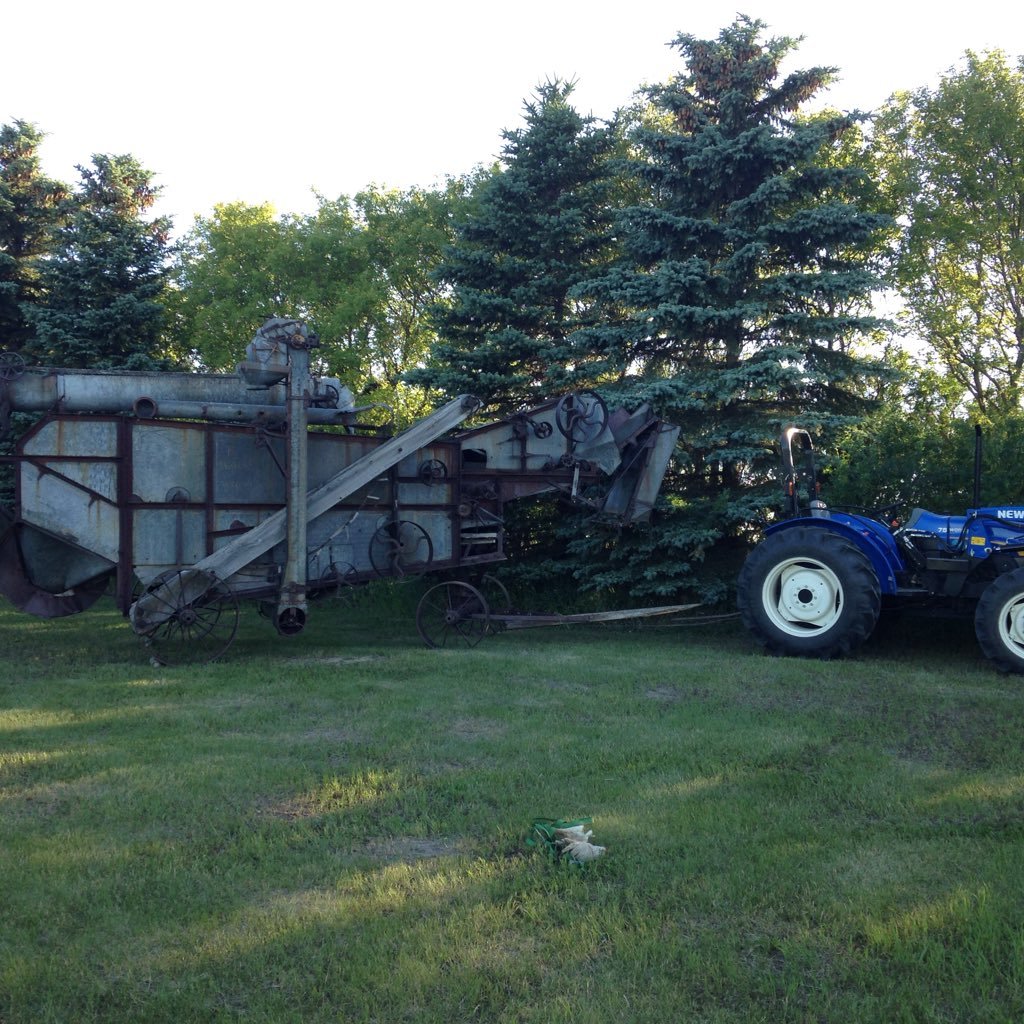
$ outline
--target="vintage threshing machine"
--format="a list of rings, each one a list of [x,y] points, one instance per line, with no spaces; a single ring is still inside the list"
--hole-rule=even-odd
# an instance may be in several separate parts
[[[374,579],[445,570],[445,576],[421,600],[416,623],[426,644],[475,643],[497,621],[514,619],[497,583],[489,601],[481,567],[504,559],[503,506],[507,501],[554,490],[611,522],[636,523],[649,516],[679,431],[655,418],[648,408],[610,411],[594,392],[570,394],[494,423],[454,432],[479,408],[476,398],[461,396],[392,438],[361,426],[351,392],[338,381],[311,374],[311,355],[319,342],[299,321],[272,319],[259,329],[235,375],[85,371],[25,367],[15,353],[0,353],[0,434],[7,429],[12,411],[40,414],[5,460],[15,466],[15,506],[0,523],[0,592],[24,612],[50,619],[86,610],[112,583],[118,606],[159,662],[207,661],[223,652],[235,636],[239,599],[255,599],[283,636],[297,634],[307,622],[308,600]],[[597,479],[606,483],[598,500],[584,494]]]

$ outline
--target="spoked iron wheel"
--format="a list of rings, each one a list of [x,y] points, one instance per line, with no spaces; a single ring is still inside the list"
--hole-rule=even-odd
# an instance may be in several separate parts
[[[12,351],[0,351],[0,381],[9,382],[18,379],[24,372],[26,365],[25,359],[20,353]]]
[[[192,571],[173,571],[161,575],[151,583],[140,600],[149,603],[148,618],[158,622],[142,634],[142,641],[156,662],[165,665],[181,665],[200,664],[213,661],[227,649],[236,635],[239,617],[238,601],[231,589],[223,582],[211,581]]]
[[[428,647],[437,648],[448,646],[476,646],[489,632],[489,606],[482,593],[470,584],[459,581],[449,581],[430,588],[419,602],[416,615],[417,630]]]
[[[319,579],[309,584],[308,596],[310,600],[321,600],[332,599],[347,607],[351,607],[356,603],[357,572],[354,566],[347,562],[331,562]]]
[[[558,402],[555,410],[556,424],[560,432],[574,444],[583,444],[594,440],[601,434],[608,422],[608,411],[604,400],[595,392],[587,390],[564,395]]]
[[[489,605],[489,612],[499,616],[508,616],[511,612],[511,599],[508,591],[499,578],[489,574],[482,574],[479,583],[479,588]],[[504,621],[492,619],[490,623],[490,632],[497,633],[502,631],[507,627]]]
[[[415,521],[400,520],[381,526],[374,534],[370,542],[369,557],[374,571],[381,577],[403,578],[417,576],[428,570],[433,558],[433,544],[427,531]]]

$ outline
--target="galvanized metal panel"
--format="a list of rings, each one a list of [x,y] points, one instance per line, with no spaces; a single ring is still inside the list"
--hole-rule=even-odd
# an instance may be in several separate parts
[[[460,451],[472,453],[463,457],[463,468],[511,473],[527,471],[540,471],[546,463],[555,464],[569,451],[569,443],[556,424],[555,403],[551,402],[530,412],[529,417],[514,424],[508,421],[499,421],[475,428],[460,434]],[[548,436],[542,437],[537,435],[538,426]]]
[[[132,492],[143,502],[159,503],[166,501],[172,492],[184,490],[192,501],[206,501],[206,434],[204,430],[188,424],[171,424],[140,422],[133,424],[131,438],[132,462]]]
[[[257,436],[250,432],[224,429],[214,431],[214,493],[211,499],[219,504],[231,504],[266,503],[284,506],[286,494],[286,481],[282,471],[286,464],[285,442],[282,438],[261,436],[257,445]]]
[[[261,516],[261,510],[252,508],[218,508],[213,510],[213,530],[217,532],[230,530],[243,527],[251,528],[259,524]],[[276,511],[276,509],[271,509],[266,514]]]
[[[205,515],[204,510],[184,507],[180,509],[139,509],[133,512],[133,566],[167,566],[184,567],[198,561],[206,555]]]
[[[79,485],[79,502],[93,500],[98,496],[115,503],[117,496],[117,464],[110,462],[65,461],[49,458],[37,464],[24,463],[21,468],[21,490],[24,518],[29,519],[36,500],[36,483],[40,476],[65,477],[69,481]]]
[[[36,586],[53,595],[59,595],[109,572],[114,568],[113,563],[91,552],[67,544],[31,527],[24,527],[19,530],[20,551],[28,578]]]
[[[117,453],[117,421],[109,419],[79,419],[61,418],[45,421],[24,440],[22,450],[26,455],[58,455],[96,457],[115,457]]]
[[[319,578],[328,563],[351,565],[358,574],[373,574],[374,570],[370,556],[371,543],[378,529],[389,521],[389,517],[381,514],[379,508],[353,513],[347,510],[333,510],[309,523],[308,542],[311,579]]]
[[[630,522],[640,522],[646,520],[651,513],[680,433],[680,427],[662,425],[657,433],[653,451],[648,460],[642,477],[637,488],[633,514]]]
[[[398,497],[400,505],[437,505],[452,504],[454,500],[454,484],[444,481],[433,483],[422,483],[418,481],[400,481],[398,485]]]
[[[119,511],[116,505],[90,496],[66,480],[28,464],[22,464],[20,494],[22,517],[25,521],[114,562],[118,561],[119,545]],[[111,463],[99,464],[81,463],[76,466],[77,473],[116,492],[116,482],[110,482],[109,475],[115,470]]]
[[[430,537],[433,548],[433,562],[447,562],[453,557],[452,540],[452,522],[450,514],[446,511],[408,510],[401,515],[404,520],[413,522],[423,529]]]
[[[256,402],[281,406],[285,400],[285,389],[280,385],[264,390],[255,391],[237,375],[222,375],[182,373],[90,370],[84,371],[62,369],[42,372],[30,370],[9,384],[13,408],[27,411],[52,409],[56,406],[69,411],[130,412],[136,399],[144,397],[157,402],[179,402],[245,404]]]
[[[380,447],[383,442],[380,438],[355,435],[312,433],[309,436],[309,484],[311,489],[317,487],[360,458]]]
[[[330,510],[340,498],[378,478],[383,471],[395,465],[410,451],[417,450],[463,421],[477,405],[476,400],[462,395],[355,462],[322,486],[309,491],[307,506],[310,522]],[[195,566],[196,573],[230,576],[277,544],[284,535],[285,517],[281,510],[262,522],[260,526],[238,537]],[[141,601],[135,605],[137,615],[158,602],[154,599],[144,608]]]
[[[398,475],[405,477],[419,477],[425,466],[430,463],[439,463],[443,468],[445,477],[453,477],[457,471],[458,448],[450,444],[441,443],[427,446],[411,453],[397,465]]]
[[[310,449],[309,462],[309,488],[313,491],[359,459],[371,453],[384,443],[382,439],[355,435],[329,434],[316,433],[309,436]],[[342,496],[338,501],[347,506],[364,507],[379,504],[391,505],[392,497],[390,474],[384,473],[366,485]]]

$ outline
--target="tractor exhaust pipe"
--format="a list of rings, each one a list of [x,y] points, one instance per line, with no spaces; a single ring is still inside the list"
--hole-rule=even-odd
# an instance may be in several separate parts
[[[981,487],[982,465],[982,428],[980,424],[975,424],[974,476],[973,487],[973,507],[976,509],[981,506]]]

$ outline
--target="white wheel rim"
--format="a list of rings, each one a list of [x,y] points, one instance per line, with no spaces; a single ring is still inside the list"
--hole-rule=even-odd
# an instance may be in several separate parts
[[[998,620],[998,624],[1000,639],[1005,647],[1017,655],[1024,658],[1024,595],[1018,594],[1008,600],[1002,607]]]
[[[762,605],[769,618],[778,629],[791,636],[802,637],[821,634],[832,628],[840,618],[844,603],[843,587],[835,572],[824,563],[812,558],[801,557],[785,560],[774,566],[765,579],[762,591]],[[1024,599],[1020,609],[1024,613]]]

